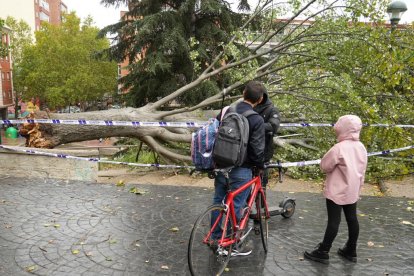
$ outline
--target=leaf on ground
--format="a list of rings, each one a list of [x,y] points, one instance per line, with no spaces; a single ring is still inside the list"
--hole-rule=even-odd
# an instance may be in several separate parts
[[[116,244],[117,242],[118,241],[114,239],[110,239],[112,240],[109,240],[109,244]]]
[[[414,205],[414,201],[408,201],[406,202],[410,205]]]
[[[119,180],[116,184],[116,186],[123,186],[121,187],[125,186],[124,180]]]
[[[27,272],[32,272],[36,270],[37,269],[37,265],[31,265],[33,266],[29,266],[25,268]]]
[[[60,228],[61,225],[59,224],[54,224],[53,227],[58,228]]]
[[[161,268],[162,269],[167,270],[170,268],[166,265],[162,265]]]
[[[86,255],[87,256],[89,257],[93,255],[92,252],[87,252]]]
[[[412,225],[414,224],[409,221],[405,221],[405,220],[401,222],[402,224],[407,225]]]
[[[76,255],[80,253],[80,251],[78,250],[72,250],[72,254]]]
[[[173,232],[178,232],[179,230],[179,228],[178,227],[174,227],[169,230]]]
[[[230,270],[227,266],[224,270],[225,272],[229,272]]]
[[[45,226],[43,227],[48,227],[52,225],[47,223],[43,225]]]
[[[367,258],[365,259],[369,262],[372,262],[372,258]]]
[[[112,261],[112,258],[108,257],[106,257],[105,260],[108,261]]]
[[[367,242],[368,247],[373,247],[375,245],[374,242],[370,241]]]
[[[142,195],[146,193],[147,192],[143,190],[139,190],[137,187],[133,187],[130,189],[130,193],[139,194],[137,195]]]
[[[362,214],[357,214],[362,217],[367,216],[365,214],[361,213]]]
[[[412,207],[407,207],[406,210],[409,211],[414,211]]]

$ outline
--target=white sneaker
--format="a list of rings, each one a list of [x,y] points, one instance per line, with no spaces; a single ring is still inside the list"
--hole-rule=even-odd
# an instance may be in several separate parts
[[[252,249],[251,249],[246,246],[245,247],[239,250],[234,249],[231,251],[231,255],[232,257],[239,256],[247,256],[251,254],[252,253]],[[217,251],[219,255],[228,255],[228,251],[226,249],[220,248]]]

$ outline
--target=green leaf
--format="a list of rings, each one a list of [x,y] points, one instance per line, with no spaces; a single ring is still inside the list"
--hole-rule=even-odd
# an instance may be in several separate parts
[[[131,189],[130,187],[130,193],[138,194],[139,195],[143,195],[147,193],[147,191],[141,190],[136,187],[132,187]]]

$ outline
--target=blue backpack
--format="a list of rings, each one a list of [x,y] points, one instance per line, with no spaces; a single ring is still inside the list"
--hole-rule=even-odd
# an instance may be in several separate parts
[[[192,160],[196,170],[201,171],[205,171],[214,169],[215,165],[214,165],[212,153],[220,124],[220,121],[215,118],[211,118],[206,125],[202,127],[192,134],[191,147],[191,154]],[[222,109],[221,115],[222,119],[229,106],[227,106]]]

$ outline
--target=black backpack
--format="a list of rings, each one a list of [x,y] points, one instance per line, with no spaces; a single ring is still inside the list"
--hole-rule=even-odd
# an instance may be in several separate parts
[[[246,159],[248,140],[249,142],[249,123],[246,117],[258,113],[250,109],[242,114],[237,113],[233,108],[230,108],[229,112],[222,118],[214,146],[213,153],[213,158],[216,168],[225,168],[238,167],[242,165]]]

